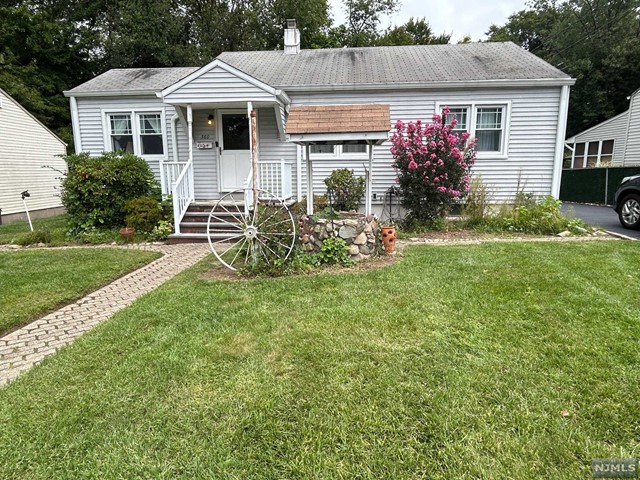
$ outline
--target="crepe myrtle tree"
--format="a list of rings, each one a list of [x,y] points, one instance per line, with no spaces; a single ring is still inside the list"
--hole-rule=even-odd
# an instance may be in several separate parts
[[[432,116],[432,123],[424,124],[419,120],[405,124],[399,120],[396,124],[392,139],[391,153],[394,157],[393,165],[395,169],[402,199],[401,203],[409,212],[409,220],[428,221],[445,214],[453,203],[466,196],[470,187],[470,171],[476,159],[476,139],[470,139],[470,134],[466,132],[459,134],[453,132],[458,121],[454,116],[448,123],[449,109],[445,107],[442,115],[436,114]]]

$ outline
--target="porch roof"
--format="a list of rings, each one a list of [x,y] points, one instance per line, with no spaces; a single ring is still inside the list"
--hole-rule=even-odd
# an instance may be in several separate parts
[[[295,106],[290,108],[286,128],[287,140],[299,144],[329,144],[358,143],[379,144],[388,139],[388,135],[391,128],[390,119],[390,109],[388,104],[360,104],[356,105],[325,105]]]

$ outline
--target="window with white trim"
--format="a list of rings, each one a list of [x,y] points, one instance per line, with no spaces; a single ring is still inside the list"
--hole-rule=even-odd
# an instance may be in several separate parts
[[[334,155],[335,153],[335,146],[333,145],[315,144],[317,145],[311,145],[310,148],[310,154],[313,155]]]
[[[503,107],[478,107],[476,113],[475,136],[477,140],[477,152],[502,152],[502,141],[504,128],[503,121]]]
[[[156,113],[146,114],[139,114],[140,135],[141,155],[160,155],[164,154],[161,115]]]
[[[449,106],[449,113],[446,118],[447,123],[451,122],[455,116],[458,122],[453,132],[459,134],[466,132],[477,139],[477,151],[481,154],[492,154],[504,155],[506,150],[505,147],[506,142],[505,139],[507,108],[506,105],[473,104],[471,105],[457,105]]]
[[[465,106],[455,107],[449,109],[449,113],[446,117],[447,124],[450,124],[455,117],[457,121],[457,124],[453,130],[454,133],[461,134],[470,131],[470,126],[468,122],[469,118],[469,108],[471,107]]]
[[[134,153],[133,136],[131,117],[131,114],[113,114],[109,116],[110,130],[111,150],[115,152],[120,151],[124,151],[130,153]]]
[[[133,112],[127,113],[121,112],[107,113],[107,123],[109,144],[108,146],[111,151],[123,151],[141,156],[165,155],[165,143],[163,127],[163,117],[162,113],[156,112]]]
[[[574,143],[573,161],[572,168],[592,168],[611,164],[613,160],[614,140],[599,140],[601,141],[584,142]]]
[[[317,145],[310,145],[310,152],[311,156],[324,157],[359,156],[367,155],[368,152],[366,144],[354,144],[332,145],[317,144]]]

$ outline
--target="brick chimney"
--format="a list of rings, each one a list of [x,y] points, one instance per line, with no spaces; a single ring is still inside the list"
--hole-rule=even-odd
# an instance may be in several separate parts
[[[287,19],[287,27],[284,34],[284,54],[290,54],[294,55],[300,53],[300,33],[297,27],[297,23],[295,19]]]

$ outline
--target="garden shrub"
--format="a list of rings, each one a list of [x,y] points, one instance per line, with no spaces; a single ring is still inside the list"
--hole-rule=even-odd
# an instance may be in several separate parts
[[[298,217],[306,215],[307,209],[307,197],[303,196],[301,200],[292,204],[289,208],[292,212],[294,216]],[[314,210],[320,211],[325,209],[328,205],[328,198],[324,195],[314,195],[313,198],[314,206]]]
[[[470,140],[468,133],[458,134],[452,132],[458,122],[455,116],[449,124],[446,120],[449,110],[445,107],[442,115],[433,115],[433,123],[424,126],[420,120],[406,124],[401,121],[397,121],[392,138],[391,152],[394,157],[393,165],[397,173],[402,205],[409,211],[409,216],[415,220],[426,221],[445,214],[453,203],[466,196],[470,187],[469,173],[476,159],[475,140]]]
[[[126,215],[125,220],[127,226],[132,227],[138,232],[143,233],[151,233],[163,218],[163,210],[161,204],[155,198],[146,196],[127,201],[125,205],[125,211]]]
[[[329,237],[322,242],[322,246],[319,255],[320,260],[322,264],[331,265],[343,265],[345,266],[353,264],[353,262],[348,252],[349,248],[344,239],[337,237]]]
[[[485,231],[500,231],[530,234],[553,235],[565,231],[569,231],[575,234],[583,234],[592,230],[589,226],[579,219],[570,218],[562,214],[560,209],[562,202],[550,196],[546,196],[539,200],[533,194],[520,192],[517,196],[514,205],[503,205],[495,215],[487,215],[483,221],[471,225],[478,230]]]
[[[53,241],[53,234],[51,230],[41,230],[37,229],[35,230],[23,233],[17,236],[13,241],[16,244],[23,246],[38,244],[38,243],[49,244]]]
[[[365,192],[365,182],[364,178],[355,176],[353,171],[346,168],[334,170],[324,181],[327,188],[327,196],[333,195],[334,202],[333,206],[335,210],[344,211],[357,210],[361,200]]]
[[[98,157],[92,158],[86,152],[64,156],[68,166],[68,171],[62,181],[62,201],[68,213],[73,231],[77,233],[94,227],[100,229],[118,228],[125,225],[125,203],[132,199],[145,196],[160,196],[160,188],[149,167],[144,160],[132,154],[123,152],[107,152]]]
[[[153,241],[162,241],[166,240],[171,233],[173,233],[173,226],[172,222],[165,220],[160,220],[156,226],[153,229],[150,234],[150,239]]]

